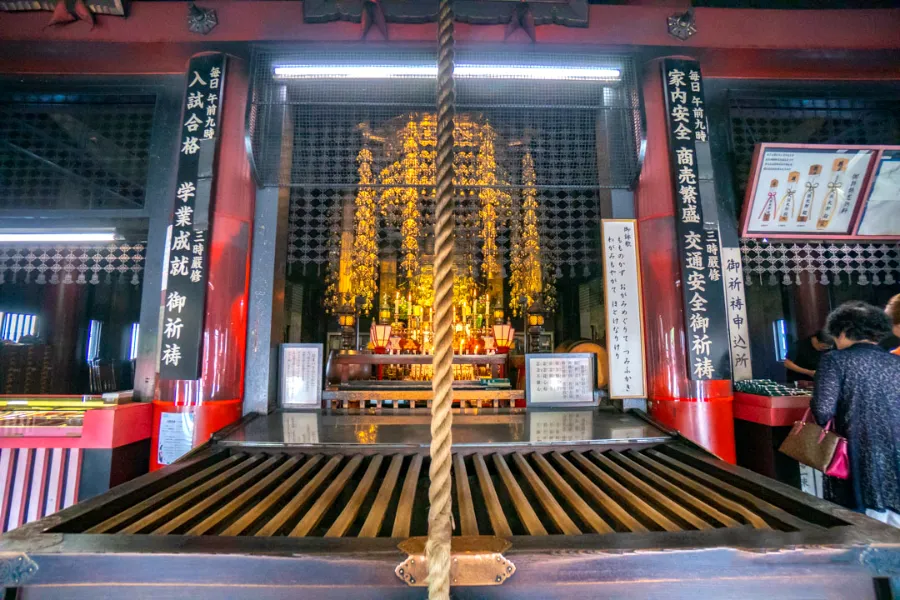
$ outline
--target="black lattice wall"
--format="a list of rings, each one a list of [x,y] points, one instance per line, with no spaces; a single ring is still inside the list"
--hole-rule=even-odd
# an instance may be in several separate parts
[[[839,97],[804,97],[788,95],[756,95],[733,93],[729,99],[729,112],[735,187],[738,199],[743,199],[750,172],[754,146],[759,143],[836,144],[859,145],[900,143],[900,101],[892,99],[843,98]]]
[[[0,92],[0,209],[141,209],[144,204],[148,160],[155,101],[153,96],[89,94],[37,94]]]
[[[535,165],[542,239],[546,257],[558,276],[586,276],[599,271],[599,239],[600,199],[613,188],[629,188],[638,172],[637,151],[641,129],[634,66],[626,56],[522,54],[459,51],[456,62],[522,65],[614,66],[622,73],[617,81],[526,81],[500,78],[462,79],[457,80],[458,115],[489,123],[497,133],[496,164],[507,177],[499,188],[513,196],[521,197],[521,161],[526,148],[532,153]],[[263,185],[292,187],[289,263],[321,265],[328,262],[341,224],[341,205],[345,200],[351,202],[358,188],[357,155],[369,132],[378,136],[407,115],[435,111],[435,81],[426,78],[366,79],[281,79],[273,77],[274,67],[295,64],[434,64],[434,53],[419,50],[371,51],[338,50],[334,52],[258,49],[253,58],[253,103],[249,125],[257,175]],[[457,202],[457,245],[479,257],[477,203]],[[421,185],[422,233],[425,238],[432,227],[433,189]],[[399,246],[399,235],[392,223],[381,221],[379,247]],[[504,223],[498,230],[501,263],[508,263],[509,229]],[[385,153],[374,151],[376,174],[390,162]],[[289,134],[291,153],[288,161],[280,162],[284,134]],[[280,117],[286,111],[289,132],[285,130]]]

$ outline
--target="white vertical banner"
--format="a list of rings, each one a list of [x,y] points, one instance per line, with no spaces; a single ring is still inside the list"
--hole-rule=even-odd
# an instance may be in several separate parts
[[[747,320],[745,290],[745,284],[742,267],[740,248],[730,248],[722,246],[721,250],[724,273],[724,283],[726,295],[726,311],[728,322],[729,340],[733,381],[752,379],[752,368],[749,344],[749,330]]]
[[[643,333],[643,310],[636,220],[602,219],[602,227],[605,304],[607,324],[607,346],[609,358],[609,394],[612,399],[646,398],[646,381]]]

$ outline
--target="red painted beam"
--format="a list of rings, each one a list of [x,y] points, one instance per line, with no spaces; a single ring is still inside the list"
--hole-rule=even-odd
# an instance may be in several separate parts
[[[698,33],[686,42],[679,42],[667,34],[666,19],[676,9],[664,6],[595,5],[590,7],[590,25],[586,28],[572,28],[550,25],[537,27],[537,42],[615,46],[675,46],[686,48],[812,49],[816,50],[839,49],[872,50],[877,49],[900,49],[900,9],[851,10],[779,10],[698,8],[695,12]],[[189,33],[186,26],[186,2],[133,2],[128,19],[99,15],[93,31],[84,22],[52,28],[45,27],[50,14],[44,12],[4,14],[0,22],[0,40],[81,41],[129,43],[174,43],[268,41],[352,41],[360,39],[359,24],[343,22],[304,24],[302,2],[223,0],[215,3],[220,25],[207,36]],[[476,26],[459,23],[455,31],[459,42],[503,42],[505,26]],[[435,39],[435,24],[390,25],[390,41],[422,41],[430,43]]]
[[[138,74],[142,75],[173,74],[182,76],[189,57],[201,51],[215,50],[243,56],[248,50],[246,43],[142,43],[136,44],[80,42],[43,43],[39,42],[0,42],[0,73],[59,75],[83,74],[94,75]],[[810,51],[694,48],[678,52],[695,58],[701,62],[706,78],[767,79],[787,78],[798,80],[900,80],[900,50],[858,51]],[[657,56],[676,53],[676,48],[640,48],[639,59],[645,61]],[[597,46],[584,48],[590,51],[619,51],[636,49]],[[510,44],[511,50],[524,48],[521,44]]]

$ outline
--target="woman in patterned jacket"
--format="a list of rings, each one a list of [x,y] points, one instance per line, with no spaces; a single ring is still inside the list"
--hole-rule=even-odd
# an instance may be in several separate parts
[[[848,440],[852,489],[841,492],[840,480],[830,480],[828,498],[900,528],[900,357],[892,354],[877,344],[891,332],[891,322],[883,310],[863,302],[848,302],[835,309],[828,317],[826,329],[834,339],[837,350],[823,356],[815,377],[815,393],[810,405],[817,424],[824,426],[833,419],[835,432]]]
[[[892,333],[882,341],[880,345],[896,354],[900,355],[900,293],[891,298],[886,306],[885,311],[892,322]]]

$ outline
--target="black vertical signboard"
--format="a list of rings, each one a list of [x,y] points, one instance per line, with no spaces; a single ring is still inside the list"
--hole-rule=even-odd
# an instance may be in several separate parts
[[[159,370],[161,380],[190,380],[199,378],[208,270],[210,233],[210,209],[212,201],[213,179],[223,98],[226,57],[220,53],[193,57],[189,64],[179,147],[175,204],[167,249],[164,281],[165,285]]]
[[[703,205],[715,207],[703,193],[712,187],[700,181],[701,160],[708,160],[708,132],[699,62],[691,60],[667,59],[663,63],[663,75],[673,179],[676,198],[676,232],[680,258],[687,344],[689,376],[694,380],[729,379],[731,370],[718,225],[714,214],[704,219]]]

